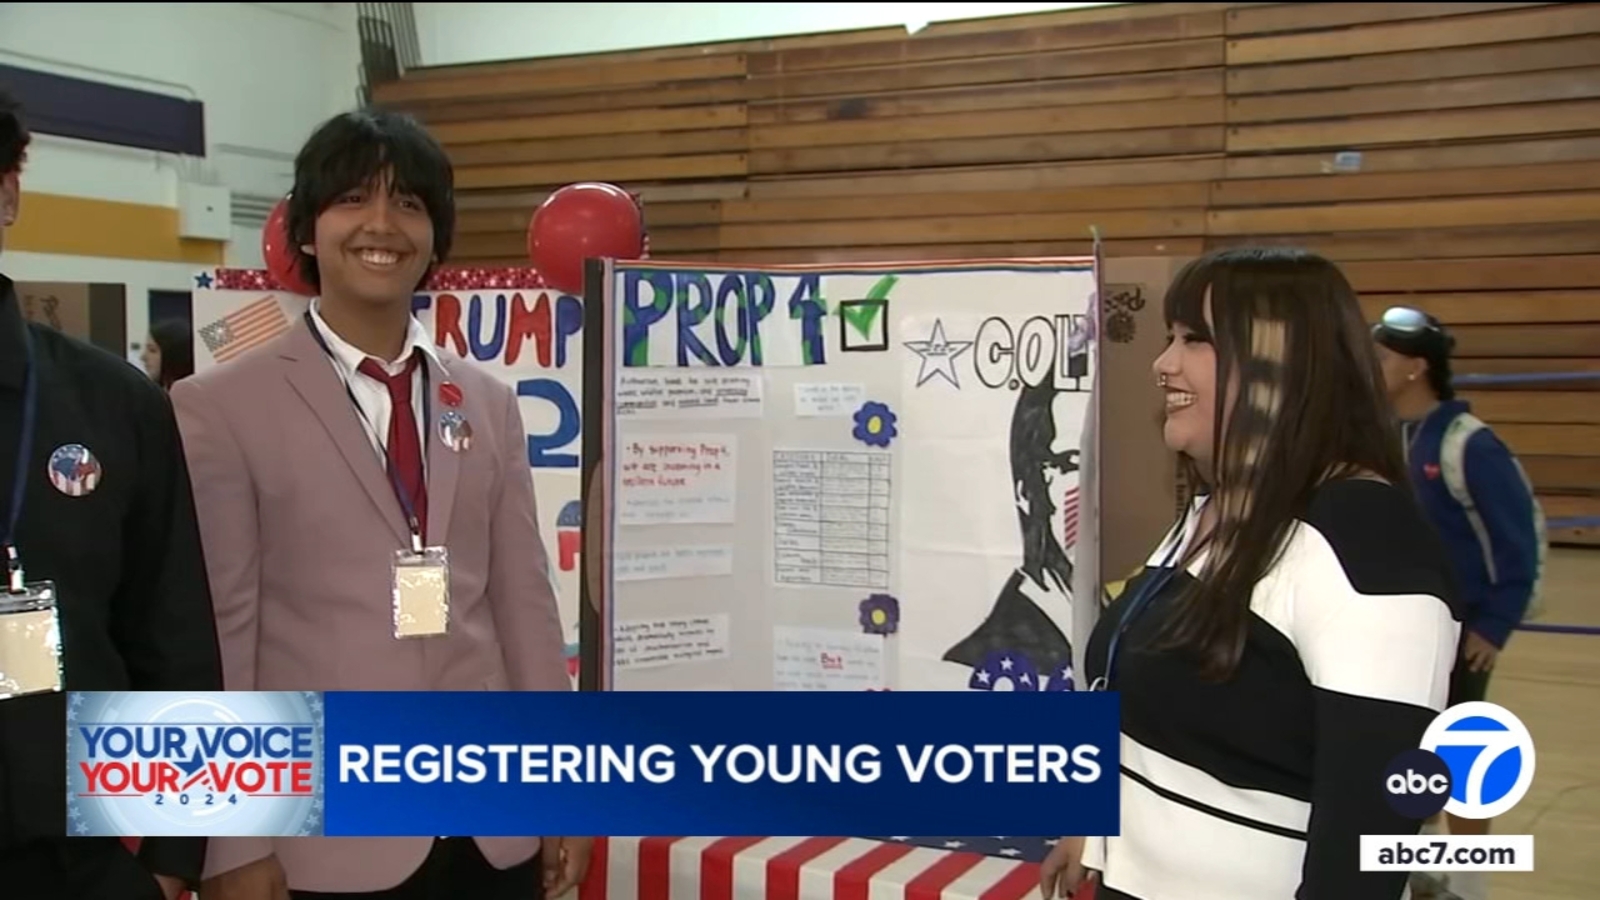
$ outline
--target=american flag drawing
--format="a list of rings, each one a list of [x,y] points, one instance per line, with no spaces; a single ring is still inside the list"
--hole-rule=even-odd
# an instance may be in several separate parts
[[[289,330],[290,324],[274,295],[269,295],[244,306],[199,329],[198,334],[217,363],[223,363]]]
[[[1063,499],[1062,505],[1063,527],[1063,548],[1074,546],[1077,542],[1080,517],[1080,488],[1073,488],[1068,490]]]
[[[578,900],[1026,900],[1038,898],[1039,864],[1056,841],[1035,837],[614,837],[597,840],[589,877],[582,886]]]

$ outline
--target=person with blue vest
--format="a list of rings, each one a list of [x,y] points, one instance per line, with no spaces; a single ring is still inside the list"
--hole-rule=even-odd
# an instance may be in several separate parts
[[[1389,308],[1373,329],[1387,391],[1402,426],[1407,465],[1418,500],[1449,550],[1467,611],[1458,660],[1451,679],[1449,705],[1485,700],[1492,670],[1516,626],[1527,616],[1536,598],[1545,549],[1543,516],[1525,472],[1508,446],[1454,392],[1450,362],[1455,340],[1434,316],[1406,306]],[[1457,872],[1444,879],[1432,874],[1417,878],[1420,896],[1482,900],[1488,896],[1483,872]],[[1491,821],[1447,817],[1450,834],[1487,834]]]

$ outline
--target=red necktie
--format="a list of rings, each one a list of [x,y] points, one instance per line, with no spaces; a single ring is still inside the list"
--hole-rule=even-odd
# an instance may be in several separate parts
[[[399,375],[388,375],[377,361],[371,358],[363,360],[357,371],[385,385],[388,390],[392,406],[386,443],[389,471],[411,502],[422,535],[426,536],[427,514],[427,496],[419,432],[411,402],[412,376],[420,359],[414,355]]]

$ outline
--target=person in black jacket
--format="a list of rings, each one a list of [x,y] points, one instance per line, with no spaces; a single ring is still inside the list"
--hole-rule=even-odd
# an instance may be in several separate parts
[[[219,691],[224,689],[218,645],[190,482],[172,407],[164,390],[122,359],[42,325],[27,323],[12,281],[0,274],[0,546],[0,553],[15,557],[26,583],[55,583],[65,691]],[[205,850],[204,838],[146,838],[134,852],[119,838],[66,837],[66,695],[62,692],[25,693],[0,687],[0,882],[0,894],[10,900],[172,900],[198,883]],[[16,102],[0,88],[0,247],[20,208],[19,178],[29,137]],[[34,410],[31,441],[24,426],[28,406]],[[0,597],[15,597],[6,578]],[[24,402],[32,383],[34,403]]]

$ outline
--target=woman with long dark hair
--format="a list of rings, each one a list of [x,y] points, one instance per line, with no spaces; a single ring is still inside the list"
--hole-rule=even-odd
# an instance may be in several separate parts
[[[141,357],[146,373],[164,388],[169,390],[174,382],[193,374],[194,369],[191,325],[182,319],[167,319],[153,325],[143,349]]]
[[[1359,836],[1416,833],[1421,823],[1390,808],[1382,788],[1387,767],[1404,751],[1415,748],[1446,701],[1460,620],[1448,557],[1409,491],[1399,443],[1370,336],[1351,287],[1337,267],[1312,253],[1275,248],[1226,250],[1208,255],[1183,268],[1164,300],[1170,343],[1153,365],[1165,401],[1164,442],[1184,459],[1201,490],[1143,568],[1103,613],[1087,647],[1087,675],[1095,688],[1119,691],[1122,707],[1121,835],[1061,840],[1041,874],[1044,893],[1070,896],[1087,871],[1098,872],[1097,900],[1323,900],[1394,900],[1404,894],[1407,872],[1361,872]]]

